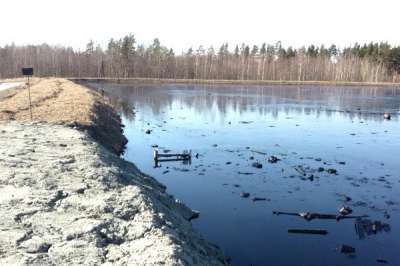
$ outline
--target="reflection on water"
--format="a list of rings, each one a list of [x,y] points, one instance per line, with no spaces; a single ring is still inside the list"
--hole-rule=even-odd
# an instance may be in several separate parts
[[[154,85],[144,85],[90,84],[95,87],[102,88],[112,97],[123,116],[128,143],[125,158],[132,161],[143,171],[155,177],[168,187],[168,191],[194,209],[201,211],[200,218],[191,223],[211,242],[218,244],[231,259],[233,265],[376,265],[378,259],[388,261],[393,265],[400,265],[398,253],[400,242],[398,238],[400,167],[398,157],[400,150],[400,90],[395,88],[291,86],[246,86]],[[155,146],[161,153],[173,153],[191,150],[193,155],[191,165],[180,162],[160,162],[155,168],[152,153]],[[351,257],[340,253],[337,247],[344,245],[356,247],[356,255]],[[315,229],[327,231],[328,235],[288,234],[292,230],[310,232]],[[383,120],[383,112],[389,112],[393,115],[391,121]],[[339,213],[339,209],[351,212],[346,218]],[[289,214],[276,216],[273,212]],[[275,162],[271,156],[281,159]]]
[[[139,98],[141,103],[151,108],[154,115],[158,115],[162,112],[162,108],[172,108],[177,101],[182,108],[192,108],[196,113],[209,114],[217,112],[223,115],[229,112],[241,113],[251,111],[263,115],[269,113],[276,119],[280,115],[288,115],[290,111],[299,114],[313,114],[318,116],[322,114],[329,116],[337,112],[342,112],[346,117],[353,118],[381,120],[383,113],[388,112],[396,115],[400,112],[399,102],[400,90],[395,88],[369,87],[320,87],[290,86],[266,86],[260,87],[256,86],[248,87],[237,86],[225,87],[202,86],[164,85],[163,89],[167,92],[158,92],[157,97],[149,97],[157,86],[142,85],[132,90],[120,85],[118,90],[112,92],[118,97],[121,110],[126,117],[131,117],[132,105]],[[97,85],[106,89],[108,85]],[[185,92],[179,92],[182,88]]]

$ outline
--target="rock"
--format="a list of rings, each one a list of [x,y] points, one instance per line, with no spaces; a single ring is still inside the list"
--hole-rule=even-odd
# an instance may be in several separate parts
[[[349,254],[354,253],[356,252],[355,248],[351,246],[347,245],[342,245],[337,249],[342,253]]]
[[[271,163],[275,163],[281,160],[275,156],[271,156],[268,158],[268,162]]]
[[[241,192],[240,195],[240,197],[244,198],[248,198],[250,195],[250,193],[246,192]]]
[[[22,243],[20,246],[25,249],[27,253],[47,253],[49,249],[51,246],[51,244],[46,242],[41,239],[37,237],[34,237]]]

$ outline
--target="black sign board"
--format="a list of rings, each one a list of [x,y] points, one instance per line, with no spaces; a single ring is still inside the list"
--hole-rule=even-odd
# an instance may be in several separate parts
[[[25,76],[32,76],[33,74],[33,68],[22,68],[22,74]]]

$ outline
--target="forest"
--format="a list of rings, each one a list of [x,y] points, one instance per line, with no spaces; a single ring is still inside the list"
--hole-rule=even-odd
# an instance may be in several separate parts
[[[251,80],[325,81],[386,82],[400,82],[400,46],[392,46],[387,43],[356,44],[339,49],[335,44],[328,47],[311,45],[299,48],[285,47],[279,42],[272,44],[250,45],[244,44],[231,46],[227,43],[222,44],[219,48],[199,46],[178,54],[155,39],[151,45],[138,44],[134,35],[130,34],[119,39],[110,39],[106,47],[102,47],[91,40],[83,51],[75,50],[71,47],[51,46],[47,44],[18,46],[13,44],[0,47],[0,79],[20,77],[21,67],[29,66],[34,67],[36,76],[116,78],[196,79]]]

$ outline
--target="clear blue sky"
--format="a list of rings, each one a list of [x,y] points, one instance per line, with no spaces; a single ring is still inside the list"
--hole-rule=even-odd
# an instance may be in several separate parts
[[[248,0],[244,1],[228,0],[204,0],[200,1],[184,0],[111,0],[1,0],[0,8],[0,45],[13,42],[17,44],[35,44],[46,42],[54,45],[59,44],[83,48],[90,38],[104,45],[110,37],[118,38],[129,33],[134,33],[140,43],[148,44],[157,36],[161,43],[179,52],[192,46],[195,48],[202,44],[206,47],[213,45],[217,47],[224,42],[229,42],[231,46],[245,42],[249,44],[274,43],[280,39],[284,46],[292,45],[296,47],[313,43],[327,45],[334,43],[343,46],[356,42],[386,41],[396,45],[400,45],[400,0],[394,0],[273,0]]]

